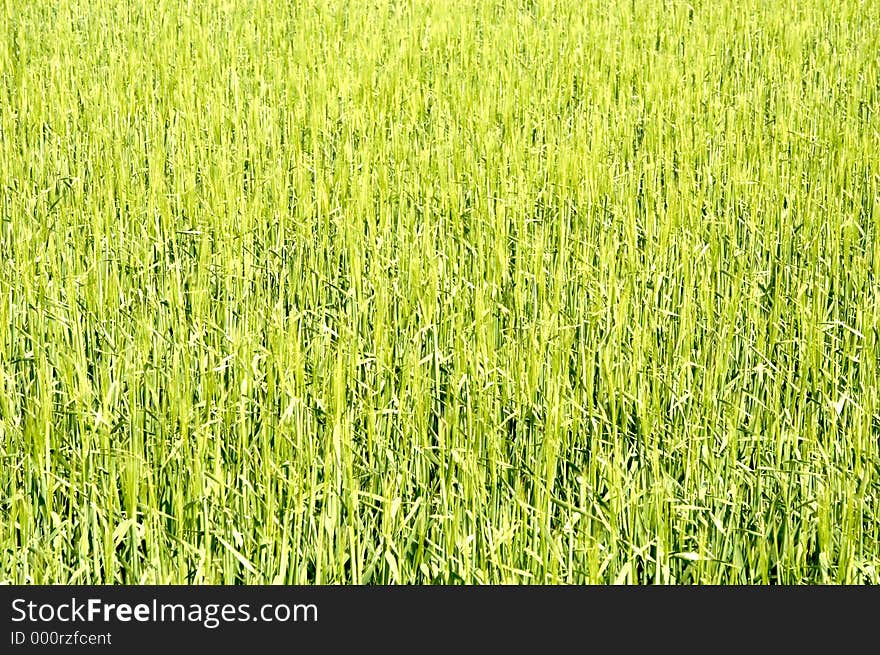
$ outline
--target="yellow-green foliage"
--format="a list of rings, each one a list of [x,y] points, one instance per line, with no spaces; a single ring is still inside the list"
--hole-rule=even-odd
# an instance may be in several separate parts
[[[880,289],[880,11],[875,0],[519,0],[311,0],[0,0],[0,581],[26,583],[399,583],[600,582],[723,583],[880,582]]]

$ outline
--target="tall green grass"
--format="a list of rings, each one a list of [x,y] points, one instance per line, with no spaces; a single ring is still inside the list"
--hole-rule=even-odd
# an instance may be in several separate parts
[[[394,1],[146,0],[0,0],[0,582],[28,583],[880,583],[880,10],[873,0]]]

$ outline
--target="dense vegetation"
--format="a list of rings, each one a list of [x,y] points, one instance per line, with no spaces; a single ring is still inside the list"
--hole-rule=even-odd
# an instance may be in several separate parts
[[[393,1],[151,0],[0,0],[0,581],[26,583],[247,583],[880,582],[880,233],[880,11],[874,0]]]

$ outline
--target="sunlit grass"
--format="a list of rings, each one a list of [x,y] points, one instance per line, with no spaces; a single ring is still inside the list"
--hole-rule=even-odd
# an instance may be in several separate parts
[[[22,583],[586,583],[880,583],[880,233],[880,14],[874,1],[825,0],[439,1],[106,0],[0,0],[0,579]]]

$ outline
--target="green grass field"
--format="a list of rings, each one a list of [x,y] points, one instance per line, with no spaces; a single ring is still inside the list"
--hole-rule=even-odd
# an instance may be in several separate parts
[[[153,0],[0,0],[0,583],[880,583],[880,7],[873,0],[393,1]]]

